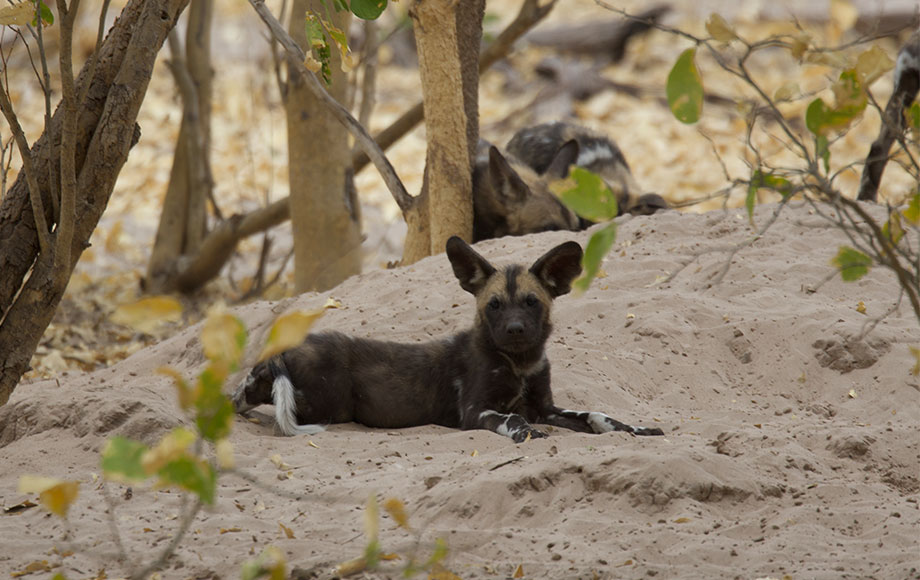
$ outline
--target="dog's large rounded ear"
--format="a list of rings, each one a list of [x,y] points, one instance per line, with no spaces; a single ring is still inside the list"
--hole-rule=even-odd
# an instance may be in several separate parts
[[[582,270],[581,261],[583,253],[580,245],[573,241],[568,241],[550,250],[535,262],[530,270],[541,282],[553,298],[570,292],[572,282],[578,277]]]
[[[577,141],[573,139],[563,144],[554,156],[545,173],[551,179],[562,179],[568,176],[569,172],[571,166],[576,164],[579,156],[580,147]]]
[[[494,267],[460,238],[453,235],[446,243],[446,252],[456,276],[464,290],[476,295],[484,288],[487,281],[496,271]]]
[[[500,204],[507,207],[512,205],[521,203],[530,194],[530,188],[510,164],[503,154],[494,146],[489,147],[489,179]]]

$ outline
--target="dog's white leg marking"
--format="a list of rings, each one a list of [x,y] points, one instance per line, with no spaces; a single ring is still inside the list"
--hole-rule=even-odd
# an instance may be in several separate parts
[[[241,381],[231,398],[232,402],[237,413],[243,413],[250,410],[257,405],[247,403],[245,394],[247,389],[255,380],[251,373],[250,373]]]
[[[316,425],[298,425],[296,421],[296,407],[293,384],[287,376],[282,375],[275,378],[272,388],[273,402],[275,406],[275,413],[276,421],[283,434],[289,436],[301,434],[312,435],[324,431],[323,427]]]
[[[645,429],[643,428],[629,425],[619,422],[603,413],[597,412],[588,412],[587,422],[595,432],[599,434],[614,431],[626,431],[630,433],[636,433]]]
[[[510,429],[509,422],[512,415],[495,412],[497,411],[488,410],[480,413],[479,418],[480,421],[484,421],[486,417],[493,416],[504,418],[504,421],[496,427],[495,431],[497,434],[509,437],[513,437],[513,435],[517,430]]]

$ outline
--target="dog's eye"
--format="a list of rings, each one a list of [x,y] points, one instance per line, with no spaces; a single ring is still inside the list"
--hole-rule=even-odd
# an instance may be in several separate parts
[[[501,302],[499,298],[497,297],[492,297],[488,304],[488,307],[493,310],[498,310],[501,306]]]
[[[527,306],[532,307],[536,306],[538,304],[538,300],[536,296],[534,294],[530,294],[525,298],[525,302]]]

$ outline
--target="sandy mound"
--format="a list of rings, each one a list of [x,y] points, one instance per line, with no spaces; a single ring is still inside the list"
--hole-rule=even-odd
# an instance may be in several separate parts
[[[167,578],[237,578],[241,562],[271,543],[283,550],[291,564],[322,575],[329,565],[362,554],[362,513],[369,494],[403,499],[425,544],[443,536],[451,546],[447,566],[462,577],[510,577],[519,564],[528,578],[759,578],[916,578],[920,573],[918,492],[920,488],[920,398],[908,346],[920,342],[917,324],[905,305],[861,339],[863,325],[895,304],[897,288],[892,275],[877,269],[857,283],[821,282],[843,236],[802,207],[789,208],[765,237],[735,256],[722,282],[714,284],[732,247],[753,233],[741,211],[692,215],[673,212],[623,221],[603,276],[585,296],[558,299],[550,348],[556,398],[565,407],[602,410],[626,422],[662,426],[666,438],[634,438],[617,432],[597,437],[555,430],[549,438],[518,445],[491,432],[463,432],[429,426],[389,432],[342,424],[314,437],[274,437],[269,407],[259,409],[262,425],[238,419],[232,437],[240,466],[302,500],[288,499],[229,475],[222,479],[217,505],[201,515],[163,576]],[[56,565],[71,578],[126,574],[115,559],[105,501],[97,481],[98,453],[106,438],[117,433],[150,442],[181,421],[169,380],[153,371],[166,363],[192,375],[204,367],[195,326],[104,371],[21,385],[0,415],[0,444],[6,469],[0,479],[0,497],[7,508],[29,498],[16,492],[18,475],[31,473],[79,479],[83,484],[68,527],[80,551],[66,556],[65,525],[36,507],[0,517],[0,568],[12,573],[39,559]],[[321,319],[320,327],[403,341],[420,341],[459,330],[472,319],[472,301],[455,283],[443,254],[402,270],[371,272],[350,280],[330,293],[344,304]],[[125,547],[148,561],[177,526],[178,493],[110,486]],[[482,243],[478,249],[496,262],[529,261],[573,233],[547,234]],[[321,306],[328,295],[308,295],[276,303],[261,302],[237,309],[258,343],[274,316],[289,309]],[[384,519],[381,541],[386,550],[408,552],[416,541]],[[289,480],[268,459],[275,453],[292,467]],[[758,208],[757,223],[764,223],[776,206]]]

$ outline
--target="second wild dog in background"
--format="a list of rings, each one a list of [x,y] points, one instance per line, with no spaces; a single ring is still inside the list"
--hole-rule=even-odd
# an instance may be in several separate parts
[[[619,216],[628,213],[635,215],[650,215],[661,209],[668,209],[668,204],[659,194],[644,192],[634,178],[624,156],[618,146],[606,136],[576,124],[564,122],[553,122],[526,128],[519,131],[511,138],[506,147],[508,154],[523,162],[540,174],[547,174],[561,149],[575,145],[576,156],[572,164],[590,171],[600,176],[617,197]],[[582,220],[582,229],[593,224]]]
[[[599,175],[617,197],[619,214],[649,215],[669,206],[659,194],[643,193],[635,180],[620,149],[609,138],[577,125],[560,121],[522,129],[511,138],[504,153],[484,139],[480,141],[473,174],[474,242],[509,235],[520,235],[557,230],[579,231],[590,227],[593,223],[578,216],[563,204],[550,190],[550,184],[567,176],[571,165],[582,167]]]
[[[550,366],[544,346],[552,330],[550,315],[553,299],[570,291],[572,281],[581,273],[582,248],[575,242],[566,242],[548,251],[528,268],[517,264],[497,269],[462,240],[453,236],[446,244],[447,256],[461,287],[476,298],[476,313],[473,327],[443,339],[422,344],[406,344],[351,337],[337,332],[310,334],[303,343],[256,365],[240,384],[232,399],[238,414],[262,404],[274,403],[276,420],[284,435],[313,434],[323,430],[322,424],[355,421],[370,427],[396,428],[435,424],[453,428],[490,430],[519,442],[547,435],[532,425],[542,423],[588,433],[623,431],[636,435],[664,435],[661,429],[626,425],[600,412],[572,411],[555,406],[550,385]]]

